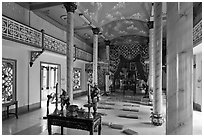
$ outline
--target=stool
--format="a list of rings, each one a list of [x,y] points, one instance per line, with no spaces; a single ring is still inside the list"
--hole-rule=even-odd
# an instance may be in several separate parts
[[[18,120],[18,101],[10,101],[12,102],[2,104],[2,107],[7,107],[7,117],[8,119],[10,114],[14,114]],[[9,112],[9,108],[11,105],[15,105],[15,113],[13,113]]]

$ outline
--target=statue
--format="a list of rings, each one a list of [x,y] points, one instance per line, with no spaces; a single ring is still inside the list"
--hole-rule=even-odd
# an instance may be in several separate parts
[[[60,95],[61,101],[61,111],[63,111],[64,104],[65,106],[66,104],[66,108],[67,110],[70,105],[69,98],[66,94],[66,92],[63,88],[62,90],[62,94]]]
[[[100,90],[96,84],[95,83],[93,87],[92,85],[91,95],[92,105],[94,113],[95,114],[96,114],[98,103],[99,102]]]

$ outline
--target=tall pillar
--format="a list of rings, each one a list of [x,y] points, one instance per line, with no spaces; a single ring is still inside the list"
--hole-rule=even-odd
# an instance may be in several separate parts
[[[73,58],[74,48],[73,44],[74,40],[74,12],[77,8],[77,7],[76,3],[72,2],[67,2],[63,4],[66,9],[67,13],[67,51],[66,55],[67,65],[67,93],[70,99],[70,104],[74,103],[73,102]]]
[[[100,31],[100,29],[98,28],[92,28],[93,34],[94,34],[93,41],[93,85],[94,83],[98,85],[98,77],[97,73],[98,61],[98,35]]]
[[[154,16],[153,18],[154,14],[153,3],[152,5],[152,10],[151,14],[150,21],[148,24],[149,30],[149,95],[150,101],[153,101],[153,97],[154,85],[154,75],[155,67],[154,69],[155,65],[155,61],[154,58],[155,60],[154,53],[155,52],[154,49],[155,49],[154,46]]]
[[[110,50],[110,41],[109,40],[105,40],[106,48],[106,58],[109,65],[110,57],[109,59],[110,52],[109,54]]]
[[[110,56],[110,41],[109,40],[105,40],[106,48],[106,57],[108,65],[107,71],[105,79],[105,85],[106,89],[105,87],[105,93],[108,93],[109,91],[109,84],[110,86],[109,79],[109,75],[110,61],[109,54]]]
[[[162,31],[163,27],[162,22],[162,4],[161,2],[157,2],[155,3],[154,4],[154,21],[155,19],[154,26],[154,49],[155,47],[154,56],[154,61],[155,59],[154,68],[154,83],[153,100],[153,105],[152,122],[153,124],[158,126],[162,125],[163,121],[162,110]]]
[[[191,135],[192,133],[193,125],[192,127],[193,103],[192,92],[193,88],[192,83],[193,83],[192,79],[193,67],[193,12],[193,2],[186,2],[176,3],[171,2],[167,4],[167,114],[166,133],[167,135],[171,134],[172,135],[182,135],[186,134]]]

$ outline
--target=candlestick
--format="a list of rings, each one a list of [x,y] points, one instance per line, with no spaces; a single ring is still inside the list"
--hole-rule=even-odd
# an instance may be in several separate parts
[[[88,82],[88,104],[90,104],[91,97],[89,96],[91,96],[90,89],[90,84]]]

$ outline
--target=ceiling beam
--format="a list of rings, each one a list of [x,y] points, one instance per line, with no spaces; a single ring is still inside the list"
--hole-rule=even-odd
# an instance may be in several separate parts
[[[38,3],[34,4],[31,4],[30,6],[30,10],[37,10],[50,7],[61,5],[64,3],[62,2],[44,2],[37,4]]]
[[[91,30],[93,28],[90,26],[86,26],[82,27],[76,27],[74,28],[75,32],[77,30],[85,30],[86,29]]]

